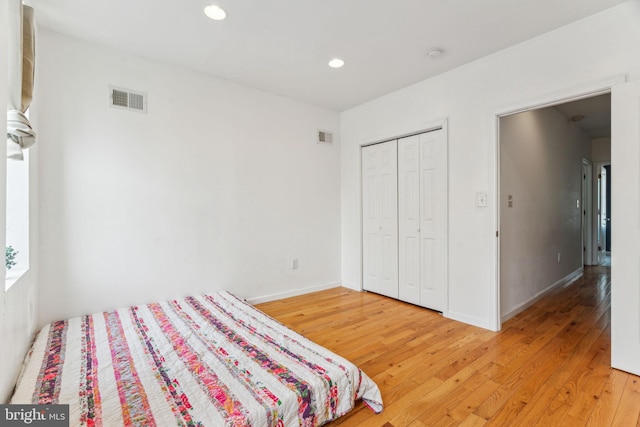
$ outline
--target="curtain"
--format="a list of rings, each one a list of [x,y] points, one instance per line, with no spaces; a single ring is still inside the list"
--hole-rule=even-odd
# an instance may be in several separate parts
[[[22,4],[22,0],[8,0],[9,23],[8,48],[9,62],[8,66],[9,76],[8,86],[9,92],[7,110],[7,156],[12,159],[23,160],[23,150],[35,144],[35,132],[25,114],[32,100],[35,62],[35,47],[34,16],[32,8]]]

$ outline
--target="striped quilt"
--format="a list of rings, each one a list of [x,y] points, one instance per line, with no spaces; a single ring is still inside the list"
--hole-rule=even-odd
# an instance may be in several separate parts
[[[274,426],[315,426],[324,424],[348,412],[359,398],[376,412],[383,410],[378,386],[355,365],[298,334],[228,292],[219,293],[132,307],[50,323],[40,331],[28,355],[11,404],[70,404],[71,426]]]

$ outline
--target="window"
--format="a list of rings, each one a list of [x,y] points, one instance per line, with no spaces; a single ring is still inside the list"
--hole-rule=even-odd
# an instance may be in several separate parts
[[[24,160],[22,161],[7,159],[6,180],[6,243],[7,251],[13,250],[16,255],[13,259],[14,265],[7,269],[6,274],[5,288],[7,289],[29,269],[29,154],[29,150],[23,150]]]
[[[6,290],[29,268],[29,155],[26,149],[35,143],[35,133],[28,119],[27,112],[32,99],[35,67],[35,39],[33,9],[23,4],[21,0],[8,1],[7,12],[7,51],[9,60],[7,65],[8,73],[7,138],[6,207],[6,259],[7,271],[5,283]]]

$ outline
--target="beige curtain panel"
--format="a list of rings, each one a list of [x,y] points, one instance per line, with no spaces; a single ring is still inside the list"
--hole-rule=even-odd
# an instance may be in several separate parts
[[[22,4],[22,0],[8,0],[9,24],[8,52],[9,92],[7,111],[7,156],[12,159],[23,160],[23,150],[35,144],[35,132],[25,114],[32,100],[35,68],[35,45],[34,14],[32,8]]]

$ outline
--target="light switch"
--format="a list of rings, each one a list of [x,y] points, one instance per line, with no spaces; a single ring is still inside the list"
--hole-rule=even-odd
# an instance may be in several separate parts
[[[487,207],[487,193],[485,192],[479,192],[477,193],[476,194],[476,203],[478,207]]]
[[[513,207],[513,197],[512,195],[508,195],[508,207],[511,208]]]

